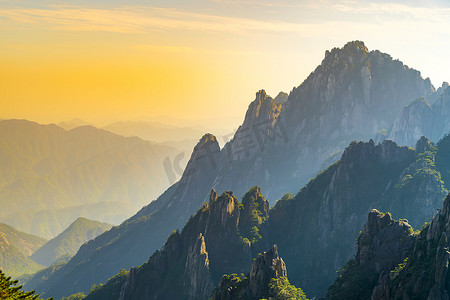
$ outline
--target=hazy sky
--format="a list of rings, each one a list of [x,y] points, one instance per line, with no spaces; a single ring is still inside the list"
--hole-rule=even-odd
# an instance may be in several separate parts
[[[280,90],[288,92],[304,80],[322,60],[325,50],[342,46],[349,40],[363,40],[369,50],[378,49],[399,59],[409,66],[419,70],[437,86],[450,78],[450,1],[291,1],[287,0],[269,1],[264,0],[116,1],[16,1],[0,0],[0,118],[25,118],[43,122],[56,122],[77,117],[93,122],[105,123],[110,121],[148,118],[164,115],[174,118],[194,120],[206,126],[233,127],[242,121],[247,105],[253,100],[256,91],[263,88],[274,97]]]

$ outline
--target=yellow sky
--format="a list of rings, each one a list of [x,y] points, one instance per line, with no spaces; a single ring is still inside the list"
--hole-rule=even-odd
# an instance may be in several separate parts
[[[320,62],[326,49],[343,46],[349,40],[362,39],[370,49],[379,49],[419,70],[435,84],[439,86],[444,79],[450,80],[448,55],[450,48],[450,10],[444,2],[431,2],[427,6],[378,1],[257,1],[195,0],[187,4],[183,1],[147,1],[144,6],[141,1],[65,1],[64,5],[57,1],[43,1],[38,5],[32,1],[0,1],[0,118],[25,118],[42,122],[57,122],[77,117],[93,123],[105,123],[120,120],[140,119],[163,115],[190,120],[209,127],[234,127],[242,121],[246,108],[257,90],[264,88],[274,97],[281,90],[287,92],[299,85]]]

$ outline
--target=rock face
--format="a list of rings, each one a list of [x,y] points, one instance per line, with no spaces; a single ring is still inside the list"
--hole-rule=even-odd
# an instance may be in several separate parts
[[[267,299],[271,296],[270,285],[271,281],[282,277],[287,278],[287,272],[285,263],[278,255],[277,247],[275,244],[270,250],[259,255],[255,260],[252,265],[250,273],[247,277],[243,278],[238,277],[236,274],[230,275],[224,275],[221,279],[218,285],[214,290],[211,296],[211,299],[216,300],[263,299]],[[292,297],[291,299],[301,299]]]
[[[212,283],[209,277],[209,263],[208,254],[206,248],[205,240],[204,236],[200,233],[198,238],[190,248],[186,260],[185,269],[184,273],[186,290],[188,291],[188,299],[197,299],[199,296],[206,295],[209,293],[212,287]]]
[[[269,251],[264,253],[257,257],[252,265],[249,277],[249,282],[248,287],[249,291],[249,295],[254,298],[260,299],[268,295],[268,288],[271,278],[287,277],[287,273],[286,266],[284,262],[278,255],[278,250],[275,244]]]
[[[382,213],[375,209],[369,212],[367,221],[357,241],[357,251],[354,259],[347,263],[332,286],[328,289],[327,299],[370,299],[371,295],[377,295],[382,294],[385,288],[384,282],[390,278],[390,271],[402,263],[407,256],[408,252],[413,249],[416,236],[411,226],[409,225],[407,220],[394,221],[389,213]]]
[[[421,297],[421,299],[436,300],[440,300],[449,299],[450,292],[449,259],[450,255],[449,250],[449,243],[447,237],[450,233],[450,197],[447,196],[442,209],[429,224],[425,225],[420,234],[417,236],[412,253],[408,257],[408,262],[398,274],[385,282],[383,292],[373,296],[372,299],[407,299],[413,297]]]
[[[448,87],[448,83],[444,83],[442,87],[438,89],[435,93],[429,96],[430,101],[434,100],[430,106],[429,101],[422,98],[418,99],[402,109],[396,118],[393,124],[389,135],[387,138],[395,141],[399,144],[413,146],[417,139],[423,136],[429,137],[433,142],[437,142],[445,135],[449,133],[450,129],[450,123],[448,120],[448,115],[450,112],[450,90]]]
[[[413,233],[406,221],[398,220],[398,226],[392,226],[392,221],[384,215],[374,211],[370,213],[378,216],[370,216],[365,228],[358,241],[357,248],[357,254],[354,261],[350,261],[347,266],[330,289],[327,295],[327,299],[355,299],[356,296],[369,295],[371,300],[406,299],[417,299],[440,300],[449,299],[450,291],[450,276],[448,271],[450,254],[448,250],[450,246],[447,237],[450,232],[450,195],[444,200],[444,206],[430,223],[426,223],[419,234]],[[361,279],[354,274],[365,277],[366,285],[361,284]],[[379,232],[372,238],[370,227]],[[375,253],[376,255],[367,255],[367,253]],[[383,229],[378,230],[380,224]],[[368,237],[371,242],[366,241]]]
[[[357,250],[355,258],[355,264],[362,266],[368,266],[378,274],[391,270],[404,260],[408,251],[413,248],[414,242],[413,228],[408,223],[407,219],[397,221],[393,220],[389,213],[382,213],[375,209],[369,213],[368,218],[363,230],[358,239],[357,246]]]

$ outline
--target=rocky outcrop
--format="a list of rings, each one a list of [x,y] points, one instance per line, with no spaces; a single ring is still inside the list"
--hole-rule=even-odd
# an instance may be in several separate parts
[[[450,244],[447,237],[450,233],[450,194],[445,199],[443,207],[430,223],[425,223],[420,233],[414,233],[406,220],[393,221],[389,214],[383,214],[375,210],[371,211],[367,222],[358,240],[357,247],[357,253],[354,261],[350,261],[330,288],[327,295],[327,299],[354,299],[356,295],[370,295],[371,300],[410,299],[448,300],[450,293],[450,275],[449,271],[450,253]],[[361,278],[366,279],[363,285]]]
[[[436,300],[445,300],[449,299],[450,291],[450,275],[448,271],[450,254],[449,249],[450,244],[447,237],[450,233],[450,196],[446,197],[442,210],[435,217],[430,224],[426,224],[416,239],[412,253],[408,256],[408,260],[404,267],[387,281],[384,285],[384,292],[372,297],[373,300],[384,299],[411,299],[413,296],[421,299]]]
[[[201,233],[197,239],[188,251],[186,262],[184,270],[184,274],[186,290],[188,294],[186,299],[198,299],[205,295],[209,294],[213,287],[213,284],[209,276],[209,261],[208,254],[206,250],[206,246],[204,237]]]
[[[253,243],[258,244],[250,236],[246,236],[240,225],[241,220],[246,224],[247,215],[268,215],[268,203],[262,196],[258,187],[254,187],[247,194],[247,198],[253,199],[252,203],[267,204],[260,207],[240,203],[234,196],[232,192],[224,192],[219,197],[213,189],[210,193],[209,202],[204,204],[188,222],[180,233],[175,231],[170,235],[162,249],[155,252],[145,264],[136,269],[132,268],[127,277],[114,277],[103,287],[90,294],[87,299],[118,299],[118,294],[121,300],[138,299],[207,299],[214,287],[213,282],[218,282],[224,273],[237,272],[248,272],[254,253],[258,248],[253,249]],[[277,257],[276,249],[265,256],[266,260]],[[282,272],[284,265],[278,263],[272,267],[278,272]],[[255,274],[256,281],[264,279],[260,269]],[[254,228],[262,227],[263,223],[257,223]]]
[[[287,273],[286,266],[284,262],[278,255],[277,245],[275,245],[267,252],[265,252],[257,257],[252,265],[251,270],[249,276],[249,281],[248,285],[249,295],[254,298],[259,299],[266,297],[268,294],[268,289],[270,282],[271,278],[287,277]]]
[[[211,299],[216,300],[240,300],[247,299],[251,300],[256,299],[268,299],[272,296],[274,296],[270,286],[273,281],[283,277],[287,279],[287,272],[285,263],[278,255],[277,245],[274,245],[270,250],[259,255],[253,262],[250,273],[247,277],[241,278],[235,274],[229,275],[224,275],[221,279],[218,285],[214,290],[211,296]],[[292,296],[284,295],[285,297],[291,299],[302,299]]]
[[[278,104],[282,104],[286,102],[287,102],[288,98],[289,95],[287,93],[283,92],[279,92],[279,94],[274,98],[274,102]]]
[[[390,271],[403,261],[408,251],[412,249],[414,242],[413,228],[408,224],[408,220],[402,219],[394,221],[389,213],[382,213],[375,209],[369,213],[367,221],[358,239],[357,246],[357,250],[355,258],[355,264],[362,266],[368,266],[378,274]]]
[[[372,299],[378,295],[384,293],[386,281],[390,279],[390,271],[403,262],[409,252],[414,247],[415,237],[414,232],[407,220],[394,221],[389,213],[382,213],[374,208],[369,214],[365,225],[357,241],[357,251],[354,260],[351,260],[343,269],[333,285],[329,289],[327,295],[327,299],[369,299],[372,293]]]

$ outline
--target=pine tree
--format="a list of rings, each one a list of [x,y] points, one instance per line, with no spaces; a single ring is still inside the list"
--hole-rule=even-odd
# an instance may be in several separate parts
[[[11,277],[6,277],[6,275],[0,269],[0,299],[17,299],[34,300],[38,298],[38,294],[36,296],[34,291],[28,292],[22,291],[22,285],[18,285],[18,280],[12,280]]]

